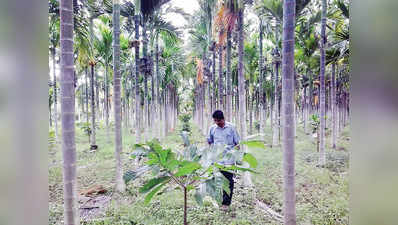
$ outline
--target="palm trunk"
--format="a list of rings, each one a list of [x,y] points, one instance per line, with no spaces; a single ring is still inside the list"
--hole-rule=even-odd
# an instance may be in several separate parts
[[[168,99],[169,91],[169,87],[168,84],[164,93],[164,124],[165,122],[164,128],[164,132],[165,136],[167,136],[169,127],[169,118],[168,120],[169,112],[168,107],[169,103]]]
[[[223,76],[222,59],[222,55],[223,47],[221,44],[219,47],[219,52],[218,50],[219,56],[219,70],[218,89],[218,98],[219,104],[218,109],[222,110],[224,109],[223,94],[224,96],[223,87]]]
[[[139,15],[135,15],[134,19],[135,25],[135,39],[136,43],[134,47],[135,47],[135,95],[136,109],[135,113],[136,131],[136,143],[140,143],[141,139],[140,115],[140,109],[141,101],[139,87],[139,66],[138,68],[139,62],[139,46],[138,42],[139,38]]]
[[[231,32],[229,29],[227,32],[227,56],[226,62],[227,66],[226,71],[226,78],[227,90],[226,107],[227,119],[230,121],[232,121],[232,97],[231,88],[232,84],[231,71],[231,48],[232,44],[231,37]]]
[[[240,127],[241,137],[244,141],[247,135],[246,118],[246,104],[245,89],[244,66],[243,62],[244,46],[243,20],[244,8],[240,8],[238,14],[238,30],[239,28],[238,35],[239,35],[238,42],[238,75],[239,97],[239,107]],[[252,186],[251,176],[249,172],[244,172],[244,186]],[[242,146],[244,152],[248,152],[247,146]]]
[[[109,144],[110,142],[109,117],[109,89],[108,82],[109,84],[108,77],[108,62],[105,67],[105,96],[104,100],[105,112],[106,130],[106,139]]]
[[[274,98],[275,92],[274,90],[272,93],[271,91],[270,102],[270,122],[271,130],[273,133],[274,129],[274,108],[275,100],[274,102],[275,96]],[[271,81],[274,82],[274,71],[271,71]],[[272,84],[272,85],[275,89],[274,84]],[[272,148],[272,145],[271,146]]]
[[[161,102],[160,95],[159,78],[160,80],[159,73],[159,40],[158,42],[159,35],[156,35],[155,48],[155,62],[156,60],[155,69],[156,88],[156,89],[157,111],[157,121],[160,121],[161,119]],[[161,132],[161,130],[160,132],[161,126],[156,126],[156,132],[159,136]]]
[[[303,96],[302,107],[303,115],[302,117],[303,121],[304,131],[307,135],[308,133],[307,116],[308,105],[307,102],[307,87],[304,87],[303,92]]]
[[[212,87],[213,91],[212,96],[212,107],[213,111],[217,108],[216,104],[217,100],[216,95],[216,78],[215,80],[216,74],[215,70],[216,64],[216,50],[215,46],[212,53]]]
[[[249,110],[250,108],[249,113],[249,134],[253,134],[253,103],[254,99],[253,92],[251,98],[249,95]]]
[[[147,141],[148,139],[148,131],[149,119],[148,114],[149,116],[149,110],[148,103],[149,105],[148,90],[148,74],[144,73],[144,114],[143,112],[144,116],[144,141]],[[147,36],[147,29],[145,21],[144,20],[142,33],[143,41],[143,58],[147,60],[144,62],[148,63],[147,52],[147,47],[148,43]]]
[[[295,151],[294,131],[295,127],[294,118],[294,54],[295,10],[295,0],[285,0],[283,4],[283,30],[282,53],[282,110],[283,142],[283,152],[284,198],[283,208],[284,214],[284,225],[296,225],[295,194],[295,167],[294,163]]]
[[[325,121],[326,123],[325,114],[325,56],[326,32],[325,34],[326,28],[326,22],[327,4],[326,0],[322,0],[322,9],[321,32],[321,41],[320,52],[321,56],[320,61],[320,150],[319,163],[321,166],[325,165],[326,161],[325,148]]]
[[[260,116],[260,122],[259,120],[260,128],[260,133],[264,131],[265,125],[265,114],[264,116],[265,109],[264,104],[265,106],[264,91],[264,83],[263,85],[265,78],[264,80],[263,67],[263,28],[262,21],[260,18],[259,31],[259,82],[260,86],[259,90],[260,102],[259,100],[260,106]]]
[[[337,133],[336,126],[336,88],[336,84],[335,73],[336,69],[335,67],[336,63],[333,63],[332,66],[331,88],[331,102],[332,120],[332,142],[331,144],[333,149],[337,148],[336,147],[336,131]]]
[[[100,106],[99,102],[100,103],[99,99],[100,87],[97,74],[94,74],[95,82],[95,88],[96,94],[95,92],[96,100],[96,104],[95,104],[96,106],[97,118],[101,117],[100,116]],[[95,66],[91,69],[94,71],[95,71]]]
[[[51,110],[52,106],[52,102],[50,100],[49,105],[49,125],[51,129],[52,127],[52,108]],[[53,98],[51,96],[48,98]]]
[[[184,191],[184,225],[188,225],[187,220],[187,188],[185,187],[183,187]]]
[[[75,134],[75,113],[74,62],[73,58],[74,54],[73,47],[73,2],[70,0],[61,0],[60,5],[60,21],[61,31],[60,35],[61,63],[61,107],[62,139],[63,169],[64,217],[64,225],[75,225],[79,224],[79,219],[77,197],[76,155]]]
[[[53,114],[54,112],[53,120],[54,118],[55,132],[55,141],[57,144],[58,138],[58,122],[57,97],[57,82],[56,78],[55,53],[55,49],[54,52],[52,54],[53,72],[53,95],[54,107]]]
[[[122,151],[122,140],[121,117],[121,89],[120,58],[120,7],[119,0],[114,0],[113,5],[113,75],[113,85],[114,91],[113,95],[114,97],[113,101],[114,105],[115,132],[115,147],[116,169],[116,191],[121,192],[125,192],[125,184],[123,178],[122,161],[121,157]]]
[[[279,123],[279,104],[278,83],[279,61],[281,59],[277,58],[276,58],[275,62],[274,81],[274,98],[273,113],[274,117],[273,122],[273,131],[272,146],[275,147],[279,145],[279,128],[280,130]]]
[[[85,71],[85,98],[84,100],[86,112],[86,123],[88,126],[89,122],[89,111],[88,106],[89,98],[88,77],[88,71],[86,66]],[[88,138],[89,143],[91,139],[90,132],[89,130],[87,133],[89,140]]]
[[[91,64],[91,77],[90,81],[91,91],[91,132],[90,141],[91,149],[96,149],[96,137],[95,118],[95,111],[94,92],[94,64]]]
[[[156,78],[155,75],[151,72],[151,100],[150,104],[151,108],[151,112],[149,116],[150,118],[149,123],[150,121],[150,136],[152,140],[152,137],[156,137],[157,136],[156,131],[154,128],[154,121],[157,121],[157,119],[155,118],[157,114],[156,115],[155,99],[156,101],[155,90],[155,82]],[[150,56],[152,62],[153,54],[153,48],[151,48],[151,54]],[[151,64],[151,71],[153,70],[153,64]]]

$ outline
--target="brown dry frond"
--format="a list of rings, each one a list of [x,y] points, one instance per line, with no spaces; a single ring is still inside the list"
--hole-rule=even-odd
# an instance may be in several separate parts
[[[197,66],[197,79],[199,85],[200,83],[200,86],[203,82],[203,62],[202,60],[197,58],[196,60]]]

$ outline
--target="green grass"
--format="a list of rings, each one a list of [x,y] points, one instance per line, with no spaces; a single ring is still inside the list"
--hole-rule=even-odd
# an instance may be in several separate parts
[[[106,194],[112,196],[112,202],[104,215],[91,222],[84,222],[80,224],[143,224],[170,225],[183,223],[183,195],[181,191],[171,188],[155,197],[149,205],[145,206],[143,202],[144,195],[138,193],[138,189],[145,181],[146,177],[136,180],[128,185],[126,193],[122,194],[113,193],[115,168],[113,131],[109,142],[107,142],[105,129],[97,131],[97,142],[99,149],[95,152],[90,152],[87,136],[77,126],[76,131],[76,140],[78,155],[78,191],[94,184],[101,184],[110,191]],[[348,224],[348,176],[349,142],[348,138],[350,133],[348,127],[343,131],[338,142],[337,150],[329,149],[329,136],[327,140],[327,164],[325,168],[316,167],[318,159],[315,142],[311,137],[304,134],[301,126],[297,129],[296,148],[296,183],[297,203],[296,207],[298,224]],[[231,212],[223,213],[208,200],[200,207],[195,202],[193,196],[189,196],[188,207],[188,223],[197,225],[206,224],[220,225],[225,224],[280,224],[255,205],[256,200],[263,202],[281,215],[283,200],[282,152],[280,147],[272,148],[268,147],[264,150],[260,149],[250,149],[259,162],[257,170],[259,173],[252,176],[254,188],[250,189],[244,188],[238,181],[235,186]],[[59,145],[50,149],[49,154],[50,159],[49,176],[50,202],[49,201],[50,224],[61,224],[63,211],[62,190],[62,153]],[[128,155],[135,141],[134,137],[124,130],[123,135],[123,156],[124,170],[135,168],[134,160],[130,159]],[[181,149],[182,140],[177,133],[172,133],[160,142],[165,146],[174,149]],[[192,126],[192,141],[204,145],[204,138],[199,132],[198,127]],[[266,131],[265,143],[271,143],[271,131],[269,126]]]

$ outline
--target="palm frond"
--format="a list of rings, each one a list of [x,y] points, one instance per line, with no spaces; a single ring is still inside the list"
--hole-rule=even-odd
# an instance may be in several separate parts
[[[349,6],[345,4],[343,0],[336,0],[336,4],[338,8],[339,8],[342,13],[342,14],[345,18],[349,19]]]

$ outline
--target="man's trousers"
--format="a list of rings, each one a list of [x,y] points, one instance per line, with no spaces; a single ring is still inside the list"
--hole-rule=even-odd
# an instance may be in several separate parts
[[[226,177],[229,181],[230,195],[228,195],[223,189],[223,200],[222,205],[228,205],[228,207],[231,203],[233,191],[234,186],[233,173],[231,173],[226,171],[222,171],[220,172],[224,175],[225,179]]]

